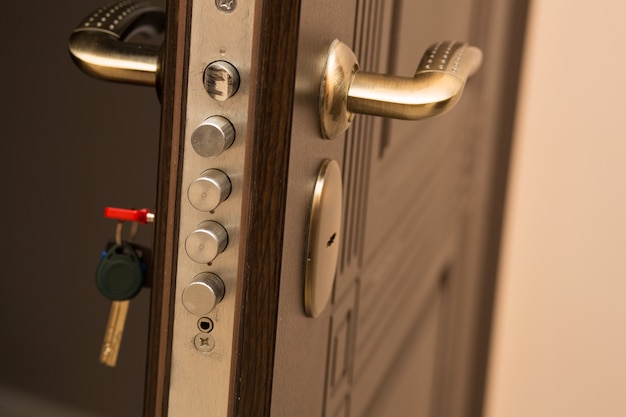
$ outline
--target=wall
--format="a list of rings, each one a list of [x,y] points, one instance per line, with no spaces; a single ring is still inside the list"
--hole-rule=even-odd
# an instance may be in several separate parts
[[[623,99],[626,94],[626,55],[622,44],[626,37],[626,4],[609,0],[536,0],[532,2],[508,199],[486,410],[487,417],[569,416],[626,416],[626,218],[626,106]]]
[[[115,236],[115,222],[103,218],[104,206],[154,208],[160,108],[154,89],[96,81],[80,72],[71,61],[67,47],[69,35],[82,18],[103,4],[103,0],[65,0],[61,3],[42,0],[5,2],[0,17],[0,50],[2,54],[0,70],[0,131],[2,135],[0,158],[0,218],[3,222],[0,247],[0,416],[140,416],[143,404],[149,293],[144,290],[131,302],[117,368],[102,366],[98,360],[111,303],[98,292],[94,283],[96,266],[107,241]],[[140,231],[138,240],[150,246],[152,231],[150,225]]]

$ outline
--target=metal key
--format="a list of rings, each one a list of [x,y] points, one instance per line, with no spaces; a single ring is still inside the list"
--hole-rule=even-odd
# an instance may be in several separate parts
[[[111,306],[100,356],[100,362],[108,366],[112,367],[116,366],[118,356],[120,348],[128,310],[130,303],[128,299],[123,301],[113,301]]]
[[[144,270],[137,252],[131,243],[122,241],[122,222],[119,222],[116,231],[115,243],[108,245],[102,256],[96,272],[96,282],[99,289],[107,298],[111,299],[112,303],[106,328],[100,356],[100,362],[111,367],[115,367],[117,362],[127,315],[131,298],[141,289],[144,281]],[[134,239],[137,229],[137,223],[133,223],[130,240]]]
[[[138,259],[134,256],[129,256],[124,253],[132,248],[128,245],[119,246],[114,244],[102,259],[97,272],[96,281],[101,292],[113,301],[112,302],[100,356],[100,362],[108,366],[115,367],[120,347],[131,297],[139,290],[143,282],[143,278]]]

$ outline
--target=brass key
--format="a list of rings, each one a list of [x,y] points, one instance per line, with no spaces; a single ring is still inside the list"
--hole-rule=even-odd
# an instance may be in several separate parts
[[[130,303],[128,299],[123,301],[113,301],[111,307],[100,356],[100,362],[111,367],[115,367],[117,362],[118,355],[120,348],[128,310]]]
[[[140,246],[130,243],[135,237],[137,230],[137,223],[133,223],[129,241],[122,241],[122,221],[117,224],[115,242],[107,247],[102,256],[96,272],[96,285],[103,295],[112,300],[112,303],[106,328],[100,356],[100,362],[111,367],[116,366],[129,306],[129,300],[139,292],[143,285],[145,268],[142,268],[142,261],[139,254],[146,255],[148,251],[142,250]]]

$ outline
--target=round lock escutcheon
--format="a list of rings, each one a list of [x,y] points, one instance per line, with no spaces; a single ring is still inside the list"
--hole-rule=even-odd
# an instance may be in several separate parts
[[[337,162],[332,160],[325,160],[320,167],[312,198],[306,254],[304,304],[307,315],[311,317],[317,317],[322,314],[330,299],[334,285],[341,239],[343,196],[341,170]]]

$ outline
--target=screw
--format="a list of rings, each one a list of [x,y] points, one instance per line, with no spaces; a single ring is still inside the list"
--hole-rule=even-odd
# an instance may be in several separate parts
[[[215,0],[216,7],[217,7],[219,11],[223,13],[228,14],[232,13],[236,8],[237,4],[237,0]]]
[[[198,333],[194,338],[194,345],[197,350],[201,352],[208,352],[212,351],[215,346],[215,341],[213,337],[209,334],[205,333]]]

